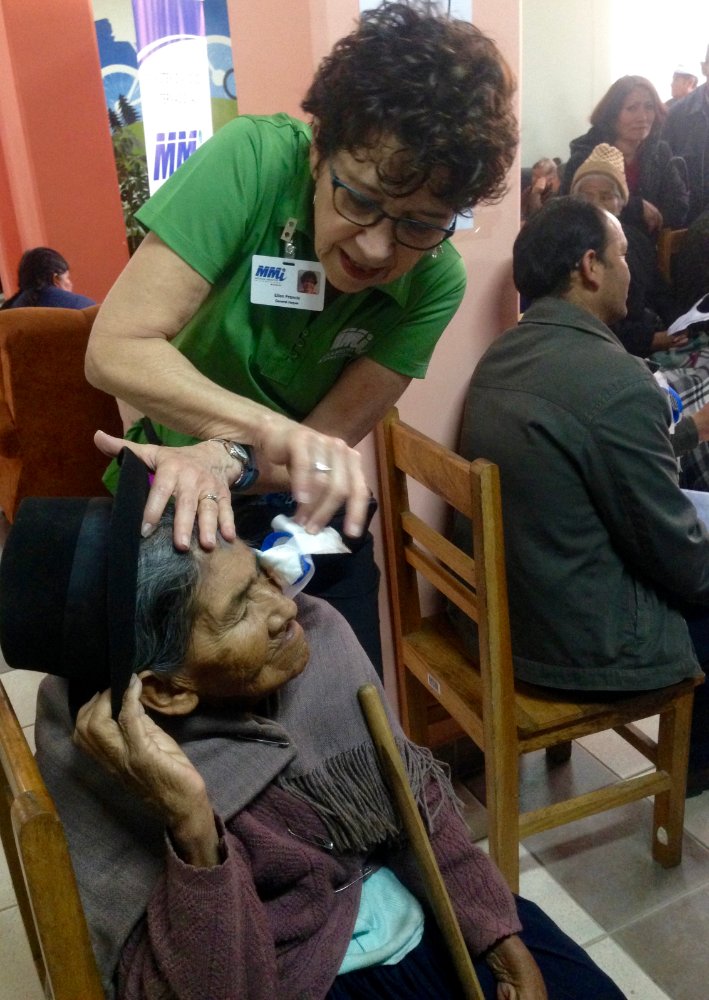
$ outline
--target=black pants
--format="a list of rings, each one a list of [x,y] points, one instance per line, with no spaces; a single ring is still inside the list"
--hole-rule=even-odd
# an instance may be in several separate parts
[[[424,936],[420,944],[396,965],[375,966],[338,976],[327,995],[327,1000],[446,1000],[458,1000],[462,992],[452,968],[451,960],[432,918],[427,913]],[[593,961],[584,950],[571,939],[533,902],[516,896],[518,913],[523,926],[520,936],[538,964],[547,989],[549,1000],[625,1000],[625,995]],[[497,982],[483,958],[477,958],[474,964],[485,1000],[497,1000]]]
[[[379,677],[383,678],[378,599],[380,572],[374,560],[372,535],[368,531],[358,538],[343,537],[351,554],[313,556],[315,574],[303,592],[324,599],[343,615],[370,659]],[[288,493],[249,497],[233,497],[233,504],[238,533],[243,540],[258,548],[271,530],[271,520],[280,513],[290,517],[295,512],[296,504]],[[341,534],[345,511],[337,511],[330,524]],[[376,501],[371,497],[368,524],[376,509]]]

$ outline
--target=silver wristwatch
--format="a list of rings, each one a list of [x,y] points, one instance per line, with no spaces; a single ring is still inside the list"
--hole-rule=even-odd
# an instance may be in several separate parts
[[[223,438],[214,438],[209,440],[221,443],[230,457],[240,462],[242,466],[241,472],[236,480],[231,484],[230,489],[237,492],[247,489],[255,483],[259,475],[259,471],[255,462],[253,448],[249,445],[243,444]]]

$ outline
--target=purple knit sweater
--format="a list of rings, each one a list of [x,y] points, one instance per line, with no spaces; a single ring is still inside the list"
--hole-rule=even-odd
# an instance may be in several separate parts
[[[336,893],[360,874],[362,858],[325,851],[313,841],[328,834],[313,808],[272,784],[253,804],[221,825],[223,864],[208,870],[185,865],[168,845],[166,869],[152,895],[146,915],[124,947],[120,966],[118,996],[123,1000],[323,1000],[336,975],[350,939],[358,911],[361,888],[359,881]],[[449,801],[443,803],[431,841],[471,952],[475,956],[520,928],[514,901],[501,876],[484,852],[471,843],[468,830]],[[400,850],[382,859],[419,898],[425,898],[411,852]],[[438,792],[433,782],[429,787],[430,805],[435,808]]]

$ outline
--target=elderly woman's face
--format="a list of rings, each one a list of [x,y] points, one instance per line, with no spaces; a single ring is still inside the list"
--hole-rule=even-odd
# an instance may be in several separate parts
[[[624,202],[620,191],[616,183],[609,176],[598,174],[588,174],[573,185],[572,194],[592,203],[618,217],[623,207]]]
[[[301,626],[295,621],[296,605],[258,568],[253,551],[238,541],[203,556],[201,580],[197,595],[198,611],[191,639],[189,657],[182,674],[201,698],[208,700],[261,698],[281,686],[304,669],[308,658],[308,647]]]
[[[615,138],[626,142],[635,143],[641,142],[648,137],[655,121],[655,107],[651,93],[644,87],[635,87],[629,93],[624,102],[617,119],[615,128],[616,134]]]
[[[423,187],[404,197],[394,198],[383,191],[377,175],[377,164],[371,159],[359,159],[344,151],[337,152],[329,161],[319,160],[314,145],[311,149],[311,165],[315,182],[314,226],[316,253],[325,270],[328,281],[341,292],[355,293],[372,286],[391,282],[411,270],[428,250],[412,249],[397,242],[394,235],[394,223],[386,217],[374,225],[366,227],[344,218],[334,207],[332,174],[355,193],[346,196],[356,198],[358,194],[371,201],[393,216],[402,217],[445,229],[451,225],[456,213]],[[385,142],[381,147],[383,156],[387,156]]]

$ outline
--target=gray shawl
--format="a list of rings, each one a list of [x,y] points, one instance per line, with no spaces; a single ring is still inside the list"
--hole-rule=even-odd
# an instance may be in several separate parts
[[[377,846],[400,839],[403,833],[383,781],[355,692],[364,683],[380,684],[364,652],[339,614],[322,601],[302,595],[298,599],[300,621],[310,644],[310,659],[305,670],[263,703],[263,715],[201,710],[183,719],[159,717],[160,724],[173,736],[203,776],[216,814],[226,819],[248,806],[271,781],[309,803],[318,812],[338,850],[368,853]],[[49,676],[40,687],[36,726],[37,761],[64,823],[95,951],[108,997],[113,995],[113,977],[124,942],[147,908],[148,900],[163,869],[165,853],[164,826],[154,814],[71,742],[72,721],[68,707],[66,681]],[[390,721],[403,754],[415,797],[426,814],[424,791],[428,778],[433,778],[446,796],[455,799],[447,776],[427,751],[408,742],[389,711]]]

